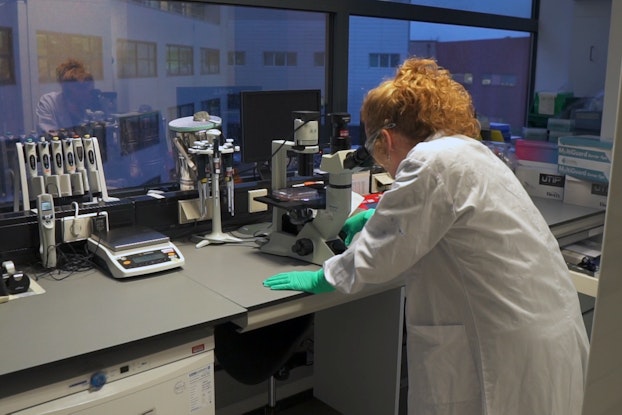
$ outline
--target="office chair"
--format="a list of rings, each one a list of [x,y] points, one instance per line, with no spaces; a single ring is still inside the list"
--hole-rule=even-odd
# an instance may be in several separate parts
[[[214,331],[215,343],[215,355],[216,359],[225,371],[236,380],[244,384],[253,385],[269,380],[268,402],[265,408],[265,414],[276,414],[277,409],[276,390],[276,380],[282,380],[287,378],[295,353],[301,344],[312,322],[313,315],[309,314],[261,328],[242,333],[238,331],[239,327],[232,323],[227,323],[217,326]]]

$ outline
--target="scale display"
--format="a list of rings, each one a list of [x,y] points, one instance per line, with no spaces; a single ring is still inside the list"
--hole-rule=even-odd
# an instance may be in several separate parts
[[[169,262],[175,262],[181,260],[176,250],[171,247],[167,247],[161,249],[128,255],[123,255],[117,258],[117,260],[122,267],[126,269],[130,269]]]

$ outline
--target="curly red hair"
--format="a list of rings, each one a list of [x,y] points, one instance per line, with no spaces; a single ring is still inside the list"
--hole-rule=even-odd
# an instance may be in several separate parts
[[[88,71],[82,62],[72,58],[68,58],[68,59],[59,65],[56,69],[57,80],[59,83],[70,82],[89,82],[93,81],[93,76]]]
[[[433,59],[409,58],[398,68],[394,78],[383,82],[377,87],[368,92],[364,100],[361,111],[361,117],[367,132],[374,133],[390,123],[394,123],[397,131],[419,142],[438,132],[442,132],[447,135],[461,134],[475,138],[479,137],[480,125],[476,117],[471,97],[461,84],[453,80],[448,70],[439,67]]]

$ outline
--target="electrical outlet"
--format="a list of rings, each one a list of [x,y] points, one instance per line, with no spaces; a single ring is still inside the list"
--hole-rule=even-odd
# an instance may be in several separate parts
[[[267,204],[254,200],[255,197],[263,196],[267,196],[268,192],[265,188],[260,189],[248,190],[248,212],[251,213],[266,211],[268,210]]]
[[[98,215],[105,217],[107,223],[107,212],[101,212],[97,213],[91,213],[75,216],[62,217],[62,231],[63,243],[72,242],[84,240],[91,236],[93,228],[92,222],[92,218]]]

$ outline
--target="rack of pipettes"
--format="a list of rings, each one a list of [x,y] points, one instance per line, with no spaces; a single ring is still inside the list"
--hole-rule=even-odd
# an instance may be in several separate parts
[[[221,175],[223,175],[226,188],[227,211],[233,216],[235,212],[234,199],[234,181],[233,154],[240,151],[239,146],[235,146],[232,139],[223,139],[221,131],[217,129],[209,129],[195,133],[197,139],[187,151],[194,156],[197,172],[197,188],[199,195],[199,207],[201,218],[206,218],[209,211],[207,204],[211,202],[212,212],[211,224],[212,224],[211,232],[199,237],[200,241],[195,245],[198,248],[211,244],[219,244],[244,241],[222,231],[220,188]]]

